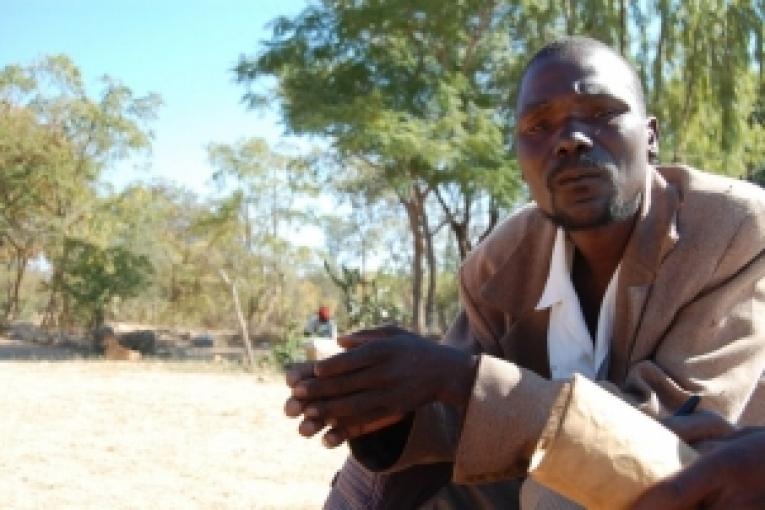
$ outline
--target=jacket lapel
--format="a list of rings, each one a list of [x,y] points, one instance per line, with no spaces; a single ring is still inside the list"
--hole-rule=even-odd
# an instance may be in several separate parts
[[[531,370],[539,375],[548,379],[551,377],[547,344],[547,334],[549,322],[549,308],[538,311],[531,310],[523,314],[511,324],[505,335],[500,340],[500,346],[505,357],[523,367]]]
[[[679,198],[676,189],[670,186],[658,172],[651,170],[648,176],[649,182],[639,218],[626,248],[622,259],[618,287],[613,336],[610,354],[609,379],[618,384],[623,383],[626,377],[636,337],[659,265],[676,243],[678,238],[675,222],[676,215],[679,205]]]
[[[509,254],[506,260],[482,286],[480,292],[482,299],[503,311],[505,315],[505,322],[500,329],[502,333],[498,339],[500,349],[504,357],[549,379],[550,374],[547,347],[547,333],[549,317],[549,310],[536,311],[535,307],[542,293],[548,275],[556,227],[548,220],[540,214],[528,224],[524,234],[516,246],[508,247]]]

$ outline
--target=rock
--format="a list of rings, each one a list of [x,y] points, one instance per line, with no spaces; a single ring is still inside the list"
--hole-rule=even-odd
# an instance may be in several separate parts
[[[109,326],[103,325],[96,329],[93,333],[92,349],[94,353],[99,354],[104,354],[105,350],[105,345],[106,339],[114,336],[114,330]]]
[[[26,342],[34,342],[39,333],[39,328],[33,324],[28,322],[20,322],[11,324],[9,334],[10,338]]]
[[[109,326],[100,326],[93,334],[93,351],[98,354],[104,354],[105,350],[105,339],[112,337],[116,337],[119,344],[128,349],[140,352],[143,355],[156,354],[157,337],[155,332],[151,330],[140,330],[122,333],[118,335],[115,335],[114,329]]]
[[[214,338],[210,335],[199,335],[192,338],[191,341],[192,346],[197,347],[214,347]]]
[[[118,336],[119,342],[122,346],[132,350],[139,351],[142,355],[153,354],[156,352],[157,336],[153,330],[139,330],[135,331],[123,333]]]

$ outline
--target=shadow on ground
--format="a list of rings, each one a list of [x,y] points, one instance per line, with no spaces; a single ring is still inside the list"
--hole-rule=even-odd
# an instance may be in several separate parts
[[[103,358],[94,350],[92,339],[58,333],[47,333],[40,328],[29,323],[20,323],[13,325],[0,335],[0,360],[60,361]],[[149,331],[154,337],[151,352],[144,358],[157,360],[180,361],[239,362],[244,360],[246,350],[240,345],[231,345],[231,335],[221,334],[208,334],[170,333],[163,331]],[[256,360],[269,355],[268,345],[258,345],[256,349]]]
[[[81,347],[70,345],[41,345],[21,340],[5,338],[0,338],[0,360],[41,360],[60,361],[67,360],[82,359],[88,355]]]

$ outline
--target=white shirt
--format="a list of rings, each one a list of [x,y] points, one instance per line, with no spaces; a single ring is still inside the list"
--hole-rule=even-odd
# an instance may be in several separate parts
[[[571,280],[571,269],[574,251],[574,247],[562,228],[558,228],[552,254],[547,282],[535,310],[550,308],[550,313],[547,338],[548,344],[548,356],[552,379],[567,380],[576,372],[592,380],[604,379],[608,372],[608,358],[613,331],[615,307],[615,297],[620,265],[616,268],[607,288],[599,310],[596,340],[593,342],[585,321],[579,300]]]

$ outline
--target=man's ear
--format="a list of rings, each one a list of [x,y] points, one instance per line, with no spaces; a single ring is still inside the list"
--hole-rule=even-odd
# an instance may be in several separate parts
[[[659,145],[658,141],[659,133],[657,121],[655,117],[648,117],[646,127],[648,131],[648,161],[653,164],[658,163],[659,151]]]

